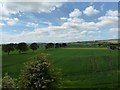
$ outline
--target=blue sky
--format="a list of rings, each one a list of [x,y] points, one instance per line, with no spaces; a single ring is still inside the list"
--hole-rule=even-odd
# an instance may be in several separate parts
[[[2,34],[2,42],[0,43],[7,43],[14,42],[12,43],[23,42],[70,42],[92,40],[110,39],[114,39],[118,38],[118,3],[116,2],[111,2],[113,3],[107,2],[93,2],[95,3],[87,2],[49,2],[45,3],[41,2],[7,2],[0,6],[2,9],[0,12],[0,31]]]

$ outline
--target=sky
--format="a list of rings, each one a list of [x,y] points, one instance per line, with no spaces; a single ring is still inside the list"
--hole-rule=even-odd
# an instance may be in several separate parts
[[[119,32],[118,25],[118,3],[116,2],[5,2],[0,4],[0,8],[2,8],[0,11],[0,32],[2,36],[0,38],[2,40],[0,43],[14,43],[25,42],[29,43],[36,42],[40,42],[47,43],[52,42],[57,43],[68,42],[87,41],[96,40],[113,39],[117,39],[118,37],[118,30]]]

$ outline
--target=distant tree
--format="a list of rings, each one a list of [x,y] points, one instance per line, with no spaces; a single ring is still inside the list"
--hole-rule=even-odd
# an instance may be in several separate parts
[[[34,50],[33,51],[33,53],[35,49],[36,51],[39,47],[37,43],[33,43],[30,45],[30,49]]]
[[[24,51],[27,51],[28,49],[28,45],[26,43],[22,42],[23,43],[19,43],[17,46],[17,49],[19,52],[20,53]]]
[[[48,49],[48,47],[49,46],[45,45],[45,49]]]
[[[48,43],[45,47],[46,49],[50,48],[54,48],[54,43]]]
[[[68,45],[66,43],[62,43],[61,45],[62,47],[66,47]]]
[[[9,56],[10,52],[15,50],[13,44],[11,42],[10,44],[2,45],[2,49],[3,51],[8,53]]]
[[[116,46],[114,45],[110,45],[110,49],[115,50],[116,48]]]
[[[53,43],[49,43],[48,45],[50,48],[54,48],[54,44]]]
[[[17,49],[18,44],[13,44],[14,49],[18,50]]]
[[[60,43],[56,43],[55,46],[55,48],[60,48],[62,45]]]

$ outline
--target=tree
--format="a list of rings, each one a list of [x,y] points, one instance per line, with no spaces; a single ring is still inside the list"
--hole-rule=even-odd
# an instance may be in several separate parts
[[[20,53],[24,51],[27,51],[28,49],[28,45],[26,43],[22,42],[23,43],[19,43],[17,46],[17,49],[19,52]]]
[[[37,43],[32,43],[30,46],[30,47],[33,51],[33,53],[35,49],[36,51],[39,47]]]
[[[116,46],[114,45],[110,45],[110,49],[115,50],[116,48]]]
[[[98,43],[98,45],[99,47],[103,45],[102,43]]]
[[[12,43],[9,44],[3,45],[2,44],[2,49],[3,51],[8,53],[8,56],[12,50],[13,51],[14,51],[14,47]]]
[[[61,45],[62,47],[66,47],[68,45],[66,43],[62,43]]]
[[[62,45],[58,43],[56,43],[55,46],[55,48],[60,48]]]
[[[45,47],[46,49],[50,48],[54,48],[54,44],[52,43],[48,43]]]
[[[18,50],[17,49],[18,44],[14,43],[13,45],[14,49]]]
[[[21,88],[27,88],[39,90],[41,88],[51,89],[52,88],[57,88],[57,87],[59,83],[59,78],[58,76],[60,75],[58,71],[57,73],[54,67],[53,69],[50,64],[49,62],[48,64],[48,60],[46,54],[41,54],[35,57],[30,61],[26,63],[24,68],[21,73],[20,77],[19,86]]]

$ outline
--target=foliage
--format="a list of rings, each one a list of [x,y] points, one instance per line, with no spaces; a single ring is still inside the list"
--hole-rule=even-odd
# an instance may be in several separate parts
[[[23,42],[24,43],[20,43],[17,45],[17,49],[19,52],[20,53],[24,51],[27,51],[28,49],[28,45],[27,44]]]
[[[45,47],[46,49],[50,48],[54,48],[55,46],[55,48],[66,47],[68,45],[65,43],[54,43],[56,44],[52,43],[48,43]]]
[[[61,44],[57,43],[55,44],[55,48],[60,48],[61,46]]]
[[[46,49],[50,48],[54,48],[54,44],[52,43],[48,43],[45,47]]]
[[[6,89],[8,90],[11,89],[9,90],[13,89],[12,90],[16,88],[15,82],[13,78],[12,78],[7,74],[6,73],[2,80],[2,89]]]
[[[8,56],[10,52],[15,50],[14,49],[12,42],[11,44],[2,45],[2,49],[3,51],[8,53]]]
[[[20,77],[20,81],[19,84],[21,88],[23,87],[32,89],[47,88],[57,88],[59,82],[59,78],[58,75],[59,77],[59,72],[56,72],[56,70],[52,68],[48,61],[48,60],[45,54],[41,54],[33,58],[33,60],[30,60],[32,61],[26,63],[24,68],[21,73]]]
[[[111,44],[110,49],[115,50],[116,48],[116,46],[112,45]]]
[[[66,47],[68,45],[65,43],[60,44],[63,46],[61,47]]]
[[[33,51],[38,49],[39,47],[37,43],[32,43],[30,46],[30,47]]]

